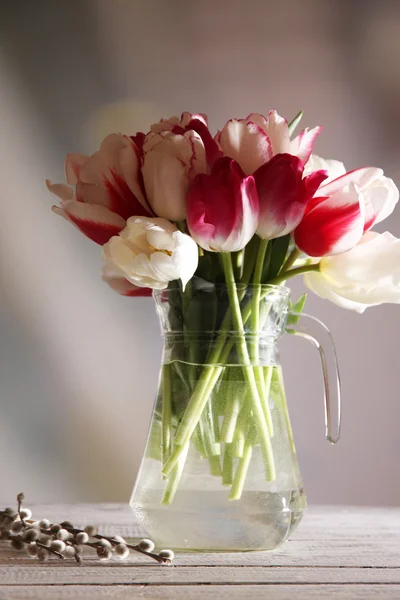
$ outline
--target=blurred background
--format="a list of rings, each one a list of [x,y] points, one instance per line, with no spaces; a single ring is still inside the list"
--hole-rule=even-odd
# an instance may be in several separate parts
[[[108,132],[146,130],[151,123],[184,110],[207,113],[214,131],[228,119],[275,108],[290,120],[301,108],[305,111],[304,125],[325,127],[314,150],[323,157],[341,159],[348,169],[366,165],[380,166],[400,185],[400,4],[399,0],[201,0],[2,0],[0,7],[0,415],[0,499],[9,503],[23,489],[30,501],[128,501],[146,437],[158,376],[161,342],[152,299],[123,299],[100,281],[101,249],[49,210],[54,199],[45,189],[44,178],[63,181],[63,158],[68,151],[91,153]],[[364,315],[347,312],[313,296],[306,311],[322,319],[333,332],[341,365],[344,407],[342,440],[335,448],[324,440],[322,381],[317,354],[306,342],[291,338],[281,343],[290,407],[301,467],[310,503],[400,504],[399,425],[400,308],[393,305],[368,309]],[[400,236],[400,207],[390,220],[378,228]]]

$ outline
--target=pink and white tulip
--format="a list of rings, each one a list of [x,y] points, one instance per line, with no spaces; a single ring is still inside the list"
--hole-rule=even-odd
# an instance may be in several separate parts
[[[388,232],[381,234],[374,232],[367,232],[356,246],[347,252],[338,255],[322,258],[320,262],[320,270],[309,272],[304,275],[304,281],[308,288],[322,298],[328,299],[342,307],[362,313],[368,307],[385,303],[400,303],[400,240]]]
[[[179,231],[175,225],[165,219],[161,218],[131,217],[119,235],[111,238],[108,243],[103,246],[103,257],[106,262],[106,268],[103,276],[112,284],[113,277],[123,277],[134,286],[156,289],[165,289],[170,281],[181,279],[184,288],[197,269],[198,261],[198,247],[191,237]],[[115,282],[113,287],[122,286],[121,282]]]
[[[284,153],[275,155],[271,160],[257,169],[254,175],[260,202],[260,218],[257,230],[257,234],[263,239],[271,239],[283,236],[292,232],[302,220],[308,202],[314,195],[321,183],[327,176],[326,170],[315,171],[303,179],[303,164],[299,157]]]
[[[199,135],[193,131],[189,131],[183,134],[177,134],[170,131],[159,133],[151,133],[147,136],[143,146],[144,160],[142,172],[148,200],[155,214],[172,221],[180,221],[186,218],[186,200],[189,183],[197,174],[206,172],[206,159],[204,145]]]
[[[246,176],[238,164],[227,156],[218,160],[214,165],[210,175],[200,174],[194,179],[189,187],[187,221],[190,233],[196,242],[204,249],[215,252],[234,252],[242,249],[252,238],[257,228],[259,219],[259,200],[254,178],[250,176]]]
[[[305,129],[294,139],[290,139],[288,124],[286,120],[278,115],[276,111],[270,111],[267,118],[257,113],[253,113],[244,119],[233,119],[227,122],[223,129],[216,135],[216,140],[225,155],[237,161],[246,174],[252,174],[275,155],[281,153],[287,153],[298,157],[305,165],[311,154],[314,142],[321,129],[317,127],[311,130]]]
[[[90,239],[102,245],[124,228],[128,218],[133,215],[152,216],[152,211],[146,200],[140,169],[140,153],[132,138],[119,134],[111,134],[105,138],[98,151],[90,157],[80,154],[67,154],[65,166],[66,180],[69,185],[46,182],[49,190],[60,198],[60,206],[54,206],[53,210],[71,222]]]
[[[161,133],[166,131],[170,131],[176,134],[184,134],[189,131],[195,131],[200,137],[204,145],[208,166],[211,167],[217,159],[224,156],[209,130],[207,116],[201,113],[195,113],[183,112],[180,118],[175,116],[168,119],[161,119],[158,123],[151,125],[151,131],[155,133]]]
[[[372,167],[365,167],[345,174],[323,185],[318,189],[317,196],[311,200],[307,206],[305,215],[301,222],[294,232],[294,239],[298,248],[310,256],[316,257],[343,253],[354,247],[360,240],[364,232],[368,230],[375,224],[381,221],[391,214],[399,198],[399,193],[392,180],[384,177],[382,170]]]

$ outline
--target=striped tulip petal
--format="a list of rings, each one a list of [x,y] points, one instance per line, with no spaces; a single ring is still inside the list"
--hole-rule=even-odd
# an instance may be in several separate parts
[[[124,219],[103,206],[86,204],[75,200],[68,200],[61,203],[61,207],[53,207],[54,212],[63,216],[72,223],[83,233],[89,238],[95,242],[102,245],[106,243],[111,237],[116,235],[124,228],[126,223]]]
[[[238,163],[246,175],[252,174],[272,157],[272,149],[270,140],[266,132],[258,125],[251,121],[231,119],[216,136],[216,140],[225,155]]]
[[[210,251],[223,252],[232,252],[240,250],[250,241],[256,230],[259,218],[259,200],[254,178],[250,176],[246,177],[239,165],[227,156],[218,160],[214,165],[210,175],[200,174],[193,180],[189,188],[187,210],[187,221],[190,233],[196,242],[203,248]]]
[[[305,165],[310,157],[312,152],[314,143],[317,136],[318,136],[322,129],[319,125],[310,130],[308,128],[302,131],[295,139],[291,141],[289,153],[296,155]]]
[[[310,204],[304,217],[294,232],[294,240],[298,248],[309,256],[318,257],[346,252],[357,244],[363,235],[364,223],[364,199],[357,187],[352,184],[328,198],[315,198]]]
[[[260,202],[260,218],[257,233],[262,239],[272,239],[283,236],[292,232],[302,219],[309,199],[314,195],[320,184],[327,176],[324,170],[314,172],[307,177],[303,179],[303,164],[298,157],[288,154],[277,154],[268,162],[257,170],[254,175]]]

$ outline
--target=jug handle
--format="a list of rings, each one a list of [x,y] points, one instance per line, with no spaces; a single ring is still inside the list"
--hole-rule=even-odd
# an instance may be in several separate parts
[[[289,315],[296,320],[287,325],[286,330],[287,332],[304,338],[309,341],[316,347],[319,352],[323,374],[324,388],[325,428],[325,438],[332,444],[336,444],[340,438],[342,405],[341,398],[341,385],[337,357],[332,336],[326,325],[316,318],[310,315],[303,313],[298,313],[290,311]],[[336,426],[335,431],[333,434],[332,399],[334,398],[336,402]]]

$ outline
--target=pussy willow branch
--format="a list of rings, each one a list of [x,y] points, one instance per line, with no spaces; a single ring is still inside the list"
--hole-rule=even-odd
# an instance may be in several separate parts
[[[31,519],[32,514],[30,510],[21,508],[25,496],[21,492],[17,497],[17,507],[16,511],[10,508],[0,511],[0,539],[10,541],[14,549],[21,550],[25,548],[29,555],[44,560],[51,554],[62,560],[73,557],[78,563],[82,563],[80,555],[83,546],[95,548],[100,558],[110,559],[113,552],[121,558],[126,558],[131,550],[145,555],[162,564],[171,564],[175,554],[170,550],[162,550],[157,554],[153,552],[154,546],[153,541],[145,539],[136,544],[129,544],[122,538],[118,536],[113,538],[99,534],[95,526],[88,526],[83,530],[75,527],[70,523],[66,521],[56,524],[44,519],[37,521]]]

